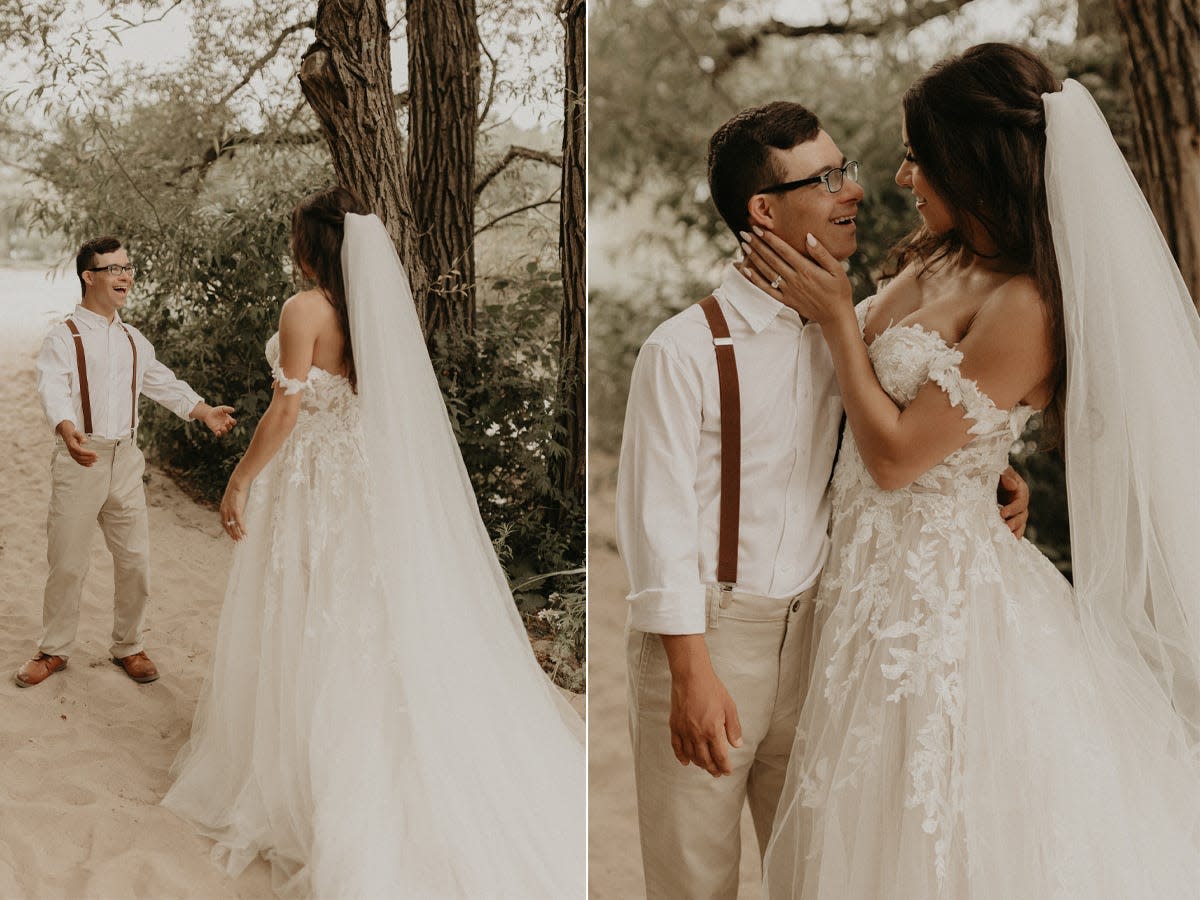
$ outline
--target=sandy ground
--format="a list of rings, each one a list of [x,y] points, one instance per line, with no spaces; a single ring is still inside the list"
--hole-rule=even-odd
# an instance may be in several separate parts
[[[0,445],[4,447],[0,470],[4,501],[0,509],[0,761],[0,898],[270,898],[269,867],[259,859],[237,880],[229,880],[209,860],[210,843],[157,803],[169,785],[167,771],[189,731],[195,703],[208,669],[232,546],[219,528],[216,513],[195,504],[161,472],[152,470],[147,485],[152,553],[152,598],[145,644],[163,676],[154,684],[137,685],[107,659],[112,621],[112,562],[97,527],[92,546],[91,568],[83,594],[79,635],[67,668],[34,688],[17,689],[11,675],[34,652],[40,631],[52,436],[37,399],[33,366],[38,337],[27,332],[9,335],[0,350]]]
[[[589,585],[588,608],[589,644],[589,897],[593,900],[628,900],[645,896],[637,823],[636,798],[627,721],[624,639],[627,579],[616,550],[614,525],[615,457],[595,452],[589,455]],[[755,900],[761,896],[759,855],[748,808],[742,820],[742,858],[739,896],[743,900]]]
[[[155,684],[137,685],[107,659],[112,619],[112,563],[97,527],[82,605],[79,637],[67,668],[34,688],[18,689],[11,675],[35,651],[41,625],[52,436],[37,400],[33,364],[41,327],[23,322],[0,339],[0,429],[2,502],[0,506],[0,817],[0,899],[13,900],[140,898],[271,898],[268,864],[258,859],[236,880],[229,879],[209,861],[210,843],[157,803],[169,786],[167,771],[188,733],[198,695],[208,670],[233,545],[219,528],[216,512],[195,504],[161,472],[151,468],[147,486],[152,554],[152,603],[148,614],[147,651],[163,674]],[[571,702],[582,713],[582,696]]]

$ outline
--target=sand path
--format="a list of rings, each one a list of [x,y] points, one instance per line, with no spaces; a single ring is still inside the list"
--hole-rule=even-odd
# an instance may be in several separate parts
[[[0,354],[0,445],[4,448],[0,466],[0,573],[0,833],[0,898],[270,898],[269,867],[259,859],[237,880],[229,879],[209,861],[210,842],[195,835],[183,821],[157,804],[168,786],[167,770],[188,733],[196,700],[208,669],[232,546],[218,526],[216,513],[195,504],[161,472],[151,468],[147,488],[152,554],[152,603],[148,614],[147,649],[163,674],[155,684],[136,685],[107,659],[112,619],[112,562],[97,527],[91,551],[91,567],[83,595],[79,635],[68,668],[33,689],[17,689],[11,675],[35,650],[40,630],[52,437],[36,395],[33,362],[41,328],[24,322],[6,331]]]

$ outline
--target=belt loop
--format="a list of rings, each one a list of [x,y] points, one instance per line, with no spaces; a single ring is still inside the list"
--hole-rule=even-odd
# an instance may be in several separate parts
[[[720,610],[722,603],[722,592],[717,585],[708,585],[706,595],[707,628],[710,630],[716,629],[719,624]]]

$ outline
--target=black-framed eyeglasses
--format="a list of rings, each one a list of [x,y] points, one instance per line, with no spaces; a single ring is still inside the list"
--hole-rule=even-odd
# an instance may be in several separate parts
[[[847,161],[841,168],[834,168],[820,175],[809,178],[777,184],[762,189],[756,193],[782,193],[808,185],[823,182],[829,193],[836,193],[842,189],[845,178],[857,183],[859,179],[859,162],[855,160]]]
[[[116,277],[122,274],[127,274],[132,278],[135,274],[135,268],[132,264],[123,266],[114,264],[106,266],[88,268],[87,271],[98,272],[103,271],[114,277]]]

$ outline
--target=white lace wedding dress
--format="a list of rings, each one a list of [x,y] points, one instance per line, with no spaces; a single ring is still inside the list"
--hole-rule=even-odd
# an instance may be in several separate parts
[[[893,325],[877,336],[869,352],[882,387],[902,406],[930,379],[973,421],[971,441],[902,490],[883,491],[871,480],[848,428],[834,477],[832,548],[818,599],[819,650],[765,867],[769,897],[818,900],[1194,900],[1200,890],[1200,772],[1178,718],[1141,681],[1140,669],[1115,650],[1107,659],[1087,649],[1071,586],[1031,543],[1015,539],[997,514],[996,483],[1032,409],[1001,410],[958,370],[962,354],[917,325]],[[870,300],[858,309],[861,327]]]
[[[214,650],[212,675],[201,697],[191,736],[172,769],[176,781],[162,802],[217,842],[213,858],[235,876],[259,853],[271,862],[275,892],[291,898],[581,898],[584,893],[584,759],[581,724],[537,666],[478,513],[415,318],[394,247],[376,217],[347,216],[345,261],[360,394],[344,378],[313,366],[304,382],[286,378],[279,364],[278,335],[267,344],[268,363],[287,393],[302,392],[300,414],[289,438],[252,484],[244,516],[246,535],[235,552]]]

